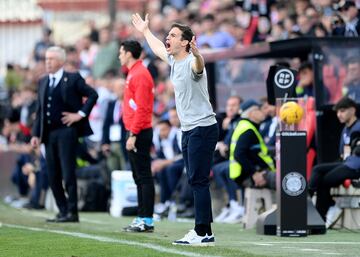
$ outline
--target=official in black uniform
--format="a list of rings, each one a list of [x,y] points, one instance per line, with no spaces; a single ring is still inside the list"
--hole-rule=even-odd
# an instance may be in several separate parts
[[[46,70],[48,74],[39,80],[38,89],[38,103],[36,119],[33,127],[31,143],[33,147],[37,147],[41,143],[45,143],[46,155],[46,161],[50,185],[57,205],[60,211],[54,219],[46,220],[50,222],[79,222],[77,203],[77,187],[75,171],[76,167],[76,150],[79,137],[90,135],[92,132],[87,118],[98,97],[97,92],[87,85],[79,73],[67,73],[63,68],[66,58],[65,50],[56,46],[47,49],[45,57]],[[87,101],[82,101],[85,96]],[[63,185],[64,180],[65,190]],[[65,195],[66,190],[67,198]]]

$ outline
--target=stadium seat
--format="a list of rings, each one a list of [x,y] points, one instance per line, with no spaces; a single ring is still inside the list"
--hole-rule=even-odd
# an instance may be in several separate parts
[[[256,223],[258,216],[263,212],[268,210],[272,207],[273,201],[273,195],[272,197],[273,192],[272,190],[263,188],[264,189],[252,188],[246,188],[245,191],[245,198],[244,202],[245,206],[245,214],[243,218],[243,222],[245,230],[246,229],[250,229],[254,227]]]
[[[348,180],[346,180],[343,185],[331,189],[331,193],[335,198],[338,206],[343,209],[343,213],[341,217],[337,222],[334,227],[335,228],[359,229],[360,229],[360,221],[359,223],[360,217],[360,179],[356,180],[350,180],[350,184]]]

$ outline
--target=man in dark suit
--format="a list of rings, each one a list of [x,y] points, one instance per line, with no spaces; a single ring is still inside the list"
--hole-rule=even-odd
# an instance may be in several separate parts
[[[75,173],[76,163],[76,150],[78,142],[78,137],[86,136],[92,133],[87,117],[95,104],[98,97],[97,93],[90,86],[86,85],[84,80],[79,73],[67,73],[63,68],[66,58],[65,49],[55,46],[47,49],[45,56],[45,60],[47,75],[40,79],[38,86],[38,107],[32,133],[31,145],[36,148],[40,143],[44,143],[46,151],[46,162],[48,170],[49,182],[57,205],[60,211],[54,219],[46,220],[50,222],[78,222],[77,195],[77,186]],[[87,97],[85,103],[82,97]],[[64,190],[62,181],[64,180],[65,190]],[[64,196],[66,191],[68,197]]]

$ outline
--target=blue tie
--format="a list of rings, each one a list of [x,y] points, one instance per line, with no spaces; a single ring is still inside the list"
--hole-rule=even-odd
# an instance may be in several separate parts
[[[55,87],[55,79],[57,78],[53,77],[50,79],[49,88],[49,94],[53,94],[52,93]]]

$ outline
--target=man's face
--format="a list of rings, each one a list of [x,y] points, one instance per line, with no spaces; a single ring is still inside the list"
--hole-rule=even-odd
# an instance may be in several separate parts
[[[175,27],[169,31],[167,38],[166,36],[166,41],[165,45],[167,53],[172,55],[176,55],[178,53],[188,45],[189,41],[187,40],[182,40],[182,32],[179,28]]]
[[[356,112],[355,108],[351,107],[352,108],[342,108],[337,111],[337,116],[340,122],[340,123],[344,124],[348,122],[354,117]]]
[[[160,123],[158,126],[159,132],[159,137],[162,139],[164,139],[168,138],[170,132],[170,128],[171,129],[169,125],[164,123]]]
[[[128,66],[129,58],[129,53],[128,53],[125,51],[123,46],[121,46],[119,50],[119,58],[121,65],[123,65]]]
[[[202,23],[202,27],[205,32],[212,32],[215,28],[215,21],[214,21],[210,19],[205,19]]]
[[[172,126],[177,127],[177,128],[180,127],[180,123],[176,110],[171,109],[171,111],[170,109],[168,113],[169,117],[169,122],[170,122]]]
[[[232,118],[237,114],[239,113],[240,106],[239,99],[232,97],[227,100],[226,111],[226,116]]]
[[[45,60],[46,72],[52,74],[57,72],[64,64],[64,62],[61,58],[59,53],[54,51],[47,51],[45,55]]]
[[[261,107],[261,111],[266,115],[264,116],[269,116],[274,117],[276,114],[276,107],[273,105],[268,104],[270,103],[265,102]]]
[[[263,121],[265,120],[265,115],[261,110],[259,107],[255,106],[250,108],[253,108],[249,114],[249,119],[258,124],[259,124]]]
[[[360,79],[360,63],[358,62],[354,62],[356,63],[349,63],[347,69],[347,76],[349,80],[349,81],[353,82],[354,81],[359,81]]]
[[[351,21],[358,16],[358,9],[355,7],[354,6],[350,6],[350,7],[345,8],[342,10],[342,14],[343,14],[346,20],[347,21]]]
[[[117,95],[118,99],[123,99],[123,94],[125,81],[122,79],[118,79],[113,81],[113,90],[116,95]]]
[[[311,69],[307,68],[302,70],[299,72],[300,81],[301,79],[302,83],[300,83],[306,86],[309,86],[313,84],[313,73]]]

